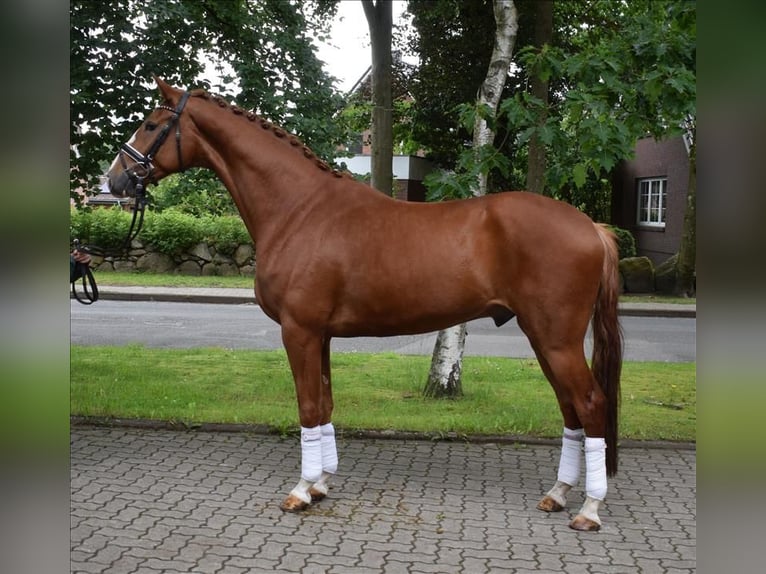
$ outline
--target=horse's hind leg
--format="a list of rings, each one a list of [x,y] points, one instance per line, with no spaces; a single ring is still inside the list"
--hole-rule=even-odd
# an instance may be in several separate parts
[[[554,486],[538,504],[538,509],[550,512],[562,510],[566,503],[566,497],[570,489],[578,484],[580,471],[582,446],[584,441],[586,468],[586,500],[578,514],[569,524],[575,530],[598,530],[602,524],[597,511],[607,492],[605,453],[605,399],[586,362],[581,347],[577,345],[564,350],[541,352],[536,350],[541,367],[554,388],[559,402],[565,425],[562,441],[562,449],[557,480]]]
[[[580,475],[582,452],[582,443],[584,432],[580,421],[573,406],[560,392],[552,371],[544,356],[535,349],[540,366],[556,393],[564,421],[561,450],[557,475],[557,479],[554,485],[537,504],[537,509],[546,512],[560,512],[567,506],[567,497],[570,490],[578,484]]]

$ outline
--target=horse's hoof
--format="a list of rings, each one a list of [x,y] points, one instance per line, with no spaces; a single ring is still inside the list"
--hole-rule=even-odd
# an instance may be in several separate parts
[[[580,531],[596,531],[600,530],[601,525],[597,522],[582,515],[579,514],[570,522],[569,527],[575,530]]]
[[[280,505],[280,509],[286,512],[296,513],[301,512],[305,510],[309,507],[309,503],[302,500],[296,496],[291,494],[286,497],[284,501]]]
[[[551,497],[546,495],[537,505],[536,509],[546,512],[558,512],[563,511],[564,507]]]
[[[327,496],[328,493],[314,487],[309,488],[309,493],[311,497],[311,502],[318,502],[322,500]]]

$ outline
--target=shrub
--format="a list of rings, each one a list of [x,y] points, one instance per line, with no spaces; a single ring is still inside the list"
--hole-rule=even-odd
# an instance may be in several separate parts
[[[221,216],[217,217],[209,217],[204,220],[205,236],[205,240],[210,244],[215,246],[217,251],[225,255],[231,256],[239,245],[246,244],[252,244],[252,240],[242,220],[239,216]]]
[[[141,233],[143,240],[152,245],[159,251],[168,255],[175,255],[193,247],[204,239],[204,226],[202,221],[190,215],[171,208],[160,213],[147,212],[144,227]]]
[[[614,226],[610,226],[610,229],[615,233],[618,242],[619,258],[623,259],[636,256],[637,254],[635,238],[630,231],[625,229]]]
[[[209,215],[213,216],[238,214],[237,209],[230,195],[216,175],[212,171],[202,168],[193,168],[181,174],[172,174],[151,188],[152,210],[158,212],[173,209],[199,217]]]
[[[210,216],[199,218],[171,207],[160,213],[147,211],[143,228],[140,233],[139,239],[151,245],[159,252],[173,256],[190,249],[202,241],[206,241],[224,255],[232,256],[239,245],[252,244],[252,240],[240,216]],[[132,219],[132,212],[126,212],[119,209],[89,209],[71,209],[70,214],[70,243],[75,239],[79,239],[82,244],[99,248],[105,251],[122,250]]]
[[[132,218],[132,214],[124,211],[118,207],[108,209],[82,210],[71,210],[70,215],[70,241],[76,238],[84,245],[95,247],[105,251],[118,250],[122,248],[126,239]]]
[[[89,241],[90,234],[91,212],[77,209],[70,209],[70,245],[75,239],[79,239],[81,242],[85,243]]]

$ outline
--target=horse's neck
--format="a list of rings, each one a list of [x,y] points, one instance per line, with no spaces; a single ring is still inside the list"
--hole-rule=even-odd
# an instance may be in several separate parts
[[[198,114],[194,119],[203,143],[200,164],[215,171],[232,196],[251,234],[256,241],[269,235],[271,231],[285,228],[285,219],[293,217],[297,208],[307,209],[315,194],[312,190],[317,179],[327,175],[303,155],[300,147],[292,146],[274,133],[274,129],[261,127],[260,120],[249,121],[244,117],[236,115],[228,109],[210,110],[206,109],[203,114]]]

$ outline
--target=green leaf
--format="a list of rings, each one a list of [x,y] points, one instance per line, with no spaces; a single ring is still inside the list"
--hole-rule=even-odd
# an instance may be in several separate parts
[[[585,165],[581,163],[577,163],[573,168],[572,174],[573,176],[573,180],[577,188],[582,188],[586,181],[587,169]]]

